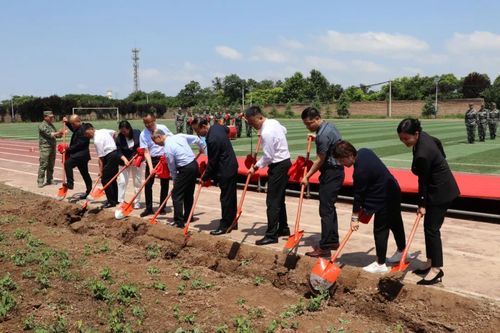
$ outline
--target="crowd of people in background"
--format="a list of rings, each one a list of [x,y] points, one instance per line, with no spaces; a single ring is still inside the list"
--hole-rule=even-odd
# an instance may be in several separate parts
[[[479,111],[474,110],[474,104],[470,103],[468,109],[465,114],[465,122],[467,133],[467,140],[469,144],[474,143],[476,138],[476,128],[478,131],[478,137],[480,142],[484,142],[486,137],[487,130],[489,130],[490,138],[491,140],[495,140],[496,136],[497,128],[500,121],[500,111],[496,107],[496,103],[491,103],[491,109],[486,109],[484,104],[481,104]]]
[[[132,177],[136,195],[145,181],[145,208],[140,214],[141,218],[154,214],[152,189],[156,176],[149,177],[154,172],[160,181],[160,202],[164,202],[169,192],[170,178],[173,184],[172,195],[174,214],[172,225],[183,228],[193,205],[193,198],[196,181],[212,182],[220,188],[221,217],[218,227],[210,233],[218,236],[237,229],[237,225],[230,229],[236,215],[238,165],[235,152],[229,140],[229,126],[236,126],[240,137],[242,124],[246,123],[247,135],[251,135],[252,128],[258,132],[262,149],[261,155],[247,170],[251,177],[259,169],[267,167],[267,182],[266,205],[267,228],[263,237],[254,243],[259,246],[277,243],[280,237],[290,237],[286,206],[286,190],[292,164],[287,138],[287,130],[277,119],[268,119],[259,107],[251,106],[243,113],[187,114],[187,120],[180,109],[175,118],[177,134],[173,134],[165,125],[158,124],[155,115],[150,113],[143,116],[144,129],[134,129],[128,121],[121,121],[116,129],[95,129],[90,123],[83,123],[78,115],[63,118],[65,125],[72,133],[69,145],[59,151],[67,156],[64,166],[67,181],[62,185],[69,189],[74,189],[73,169],[78,167],[86,186],[86,192],[78,198],[85,199],[91,193],[92,181],[88,169],[90,158],[89,144],[92,138],[97,153],[99,169],[98,175],[103,185],[112,182],[105,190],[107,200],[102,208],[110,208],[124,202],[127,183]],[[316,156],[310,169],[301,180],[302,185],[308,185],[311,177],[319,170],[319,211],[321,234],[319,241],[306,255],[312,257],[329,257],[339,246],[339,223],[335,204],[344,180],[344,167],[353,167],[353,203],[350,227],[352,231],[358,230],[361,217],[375,215],[373,229],[376,252],[376,261],[362,269],[372,273],[384,273],[390,271],[386,264],[400,261],[406,245],[405,234],[401,213],[401,191],[398,183],[378,156],[368,148],[357,149],[343,137],[333,122],[323,120],[317,108],[307,107],[301,114],[302,122],[314,137]],[[429,285],[440,282],[444,276],[442,247],[440,231],[447,210],[460,192],[446,160],[446,155],[440,140],[427,134],[417,119],[408,118],[401,121],[396,131],[402,143],[413,150],[413,160],[411,170],[418,178],[418,215],[423,216],[427,260],[423,266],[413,272],[424,276],[417,284]],[[43,186],[53,183],[53,169],[56,139],[64,135],[64,129],[57,130],[53,125],[53,114],[46,110],[43,123],[39,126],[40,146],[40,165],[38,185]],[[496,119],[499,110],[484,111],[484,107],[477,113],[471,104],[465,120],[475,120],[482,124],[484,119]],[[200,173],[197,157],[191,147],[195,143],[199,148],[199,154],[207,153],[208,161],[206,169]],[[398,249],[391,257],[386,258],[387,246],[390,230],[393,234]],[[138,195],[133,205],[136,210],[142,206]],[[121,167],[126,169],[117,179],[113,178]],[[491,139],[495,138],[496,127],[490,127]],[[484,129],[480,129],[480,140],[484,140]],[[165,174],[158,171],[160,166],[169,171]],[[131,163],[139,155],[139,163]],[[185,126],[187,134],[182,133]]]

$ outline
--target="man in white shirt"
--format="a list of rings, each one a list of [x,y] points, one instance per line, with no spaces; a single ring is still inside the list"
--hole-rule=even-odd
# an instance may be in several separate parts
[[[174,185],[172,196],[174,211],[174,222],[177,227],[183,228],[192,208],[194,192],[196,184],[196,179],[199,175],[199,171],[195,156],[190,146],[197,143],[201,153],[205,152],[205,145],[201,139],[197,136],[184,134],[179,134],[168,136],[160,129],[156,129],[152,136],[153,139],[156,144],[164,147],[169,169]]]
[[[155,115],[151,113],[147,113],[143,118],[143,122],[146,128],[140,133],[140,147],[144,149],[144,157],[146,161],[145,179],[150,175],[150,170],[153,170],[160,161],[160,157],[164,154],[164,147],[158,145],[153,141],[152,136],[155,130],[160,129],[168,136],[173,135],[171,131],[166,126],[156,123],[156,119]],[[152,188],[156,177],[152,177],[146,185],[145,188],[145,193],[146,209],[140,214],[141,218],[154,213],[152,206],[153,201],[152,198]],[[160,196],[160,202],[164,201],[168,194],[169,188],[169,180],[167,179],[160,178],[160,185],[161,189]],[[165,207],[161,213],[164,214],[166,213]]]
[[[268,227],[264,238],[256,241],[256,245],[265,245],[278,242],[278,236],[290,236],[290,230],[287,223],[287,217],[285,201],[286,188],[288,181],[288,171],[291,166],[290,156],[286,136],[287,130],[276,120],[264,117],[260,108],[256,106],[252,106],[246,110],[245,116],[249,124],[258,131],[260,132],[262,151],[262,157],[249,170],[249,174],[253,174],[258,168],[262,168],[268,166],[268,180],[266,200]]]
[[[103,185],[107,184],[118,172],[119,164],[119,159],[123,160],[126,165],[129,163],[128,159],[117,149],[114,137],[115,131],[107,129],[102,129],[96,130],[89,122],[82,125],[84,134],[89,140],[93,138],[96,151],[99,161],[99,176],[101,176],[101,181]],[[107,201],[102,207],[105,208],[115,207],[118,202],[118,192],[117,183],[115,179],[105,190]]]

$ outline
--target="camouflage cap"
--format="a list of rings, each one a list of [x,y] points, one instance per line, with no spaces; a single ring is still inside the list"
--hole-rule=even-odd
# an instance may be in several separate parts
[[[49,116],[54,117],[54,115],[52,111],[43,111],[43,116],[46,117],[44,116]]]

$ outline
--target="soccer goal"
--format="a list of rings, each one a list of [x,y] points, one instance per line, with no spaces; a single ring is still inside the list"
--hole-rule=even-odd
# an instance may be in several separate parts
[[[72,114],[78,114],[82,120],[90,121],[99,120],[112,120],[116,119],[116,121],[120,121],[119,108],[117,107],[72,107]]]

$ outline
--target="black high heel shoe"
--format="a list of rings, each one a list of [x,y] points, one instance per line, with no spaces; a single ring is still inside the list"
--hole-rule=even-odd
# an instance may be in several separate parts
[[[417,285],[433,285],[437,283],[442,282],[442,278],[444,275],[444,273],[441,269],[438,274],[432,279],[431,280],[427,280],[423,279],[417,282]]]
[[[430,271],[431,267],[429,267],[425,269],[416,269],[412,271],[413,274],[420,275],[425,275]]]

